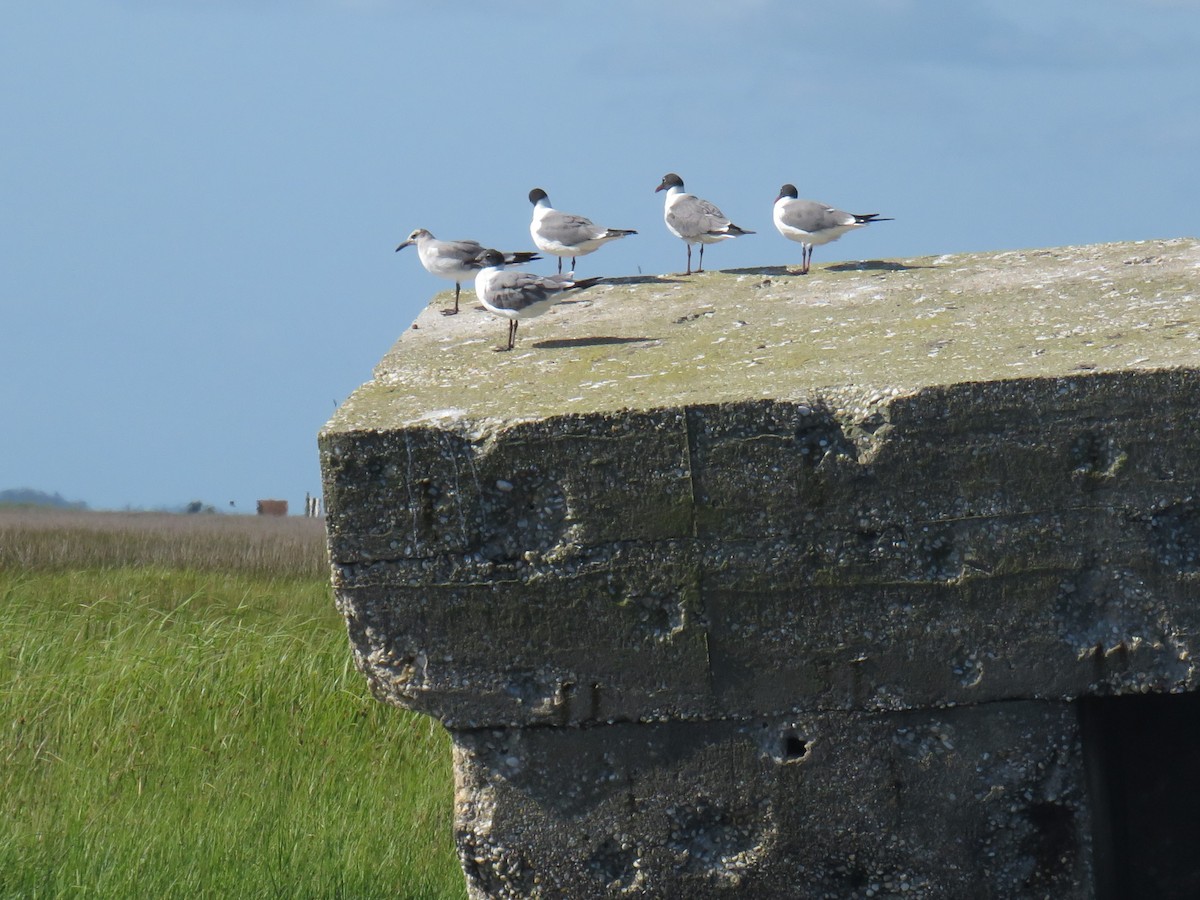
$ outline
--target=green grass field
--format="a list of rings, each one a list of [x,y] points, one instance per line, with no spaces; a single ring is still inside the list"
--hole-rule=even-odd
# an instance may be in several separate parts
[[[332,604],[319,522],[225,517],[67,515],[0,511],[0,897],[231,897],[462,898],[466,892],[451,840],[452,781],[448,738],[431,720],[375,702],[353,666],[344,627]]]

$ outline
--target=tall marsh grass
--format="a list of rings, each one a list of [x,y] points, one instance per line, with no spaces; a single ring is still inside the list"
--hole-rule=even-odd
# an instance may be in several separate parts
[[[465,892],[451,837],[452,791],[448,739],[431,720],[378,704],[353,667],[343,625],[332,604],[319,532],[320,576],[290,547],[271,549],[266,534],[230,517],[212,517],[211,530],[167,527],[152,536],[64,521],[67,542],[42,520],[32,529],[0,523],[0,897],[270,897],[423,898],[462,897]],[[195,545],[168,556],[187,565],[154,562],[171,542]]]
[[[0,506],[0,567],[12,566],[37,569],[127,566],[155,566],[266,575],[328,577],[328,568],[323,521],[314,518],[216,515],[210,514],[185,515],[145,512],[87,512]]]

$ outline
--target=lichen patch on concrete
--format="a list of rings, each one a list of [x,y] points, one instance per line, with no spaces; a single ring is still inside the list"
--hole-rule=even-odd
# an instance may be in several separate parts
[[[542,317],[523,323],[514,352],[496,353],[506,325],[466,297],[460,316],[442,317],[445,295],[437,295],[377,367],[374,381],[361,388],[335,415],[331,427],[380,427],[432,418],[509,421],[571,413],[656,408],[757,398],[805,398],[832,387],[908,393],[922,387],[971,381],[1197,365],[1200,361],[1200,243],[1192,238],[1051,249],[821,265],[804,277],[782,268],[707,272],[702,275],[622,278],[573,296]]]

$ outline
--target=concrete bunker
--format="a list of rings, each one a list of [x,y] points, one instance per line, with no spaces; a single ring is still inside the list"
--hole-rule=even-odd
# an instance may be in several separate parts
[[[1200,243],[1182,240],[926,259],[822,270],[800,279],[780,270],[707,274],[692,280],[620,280],[543,319],[519,354],[490,354],[491,322],[425,313],[323,431],[320,440],[334,585],[357,661],[379,699],[434,715],[454,737],[457,843],[472,897],[1116,897],[1131,884],[1192,885],[1186,816],[1194,782],[1185,751],[1195,736],[1195,647],[1200,628],[1200,316]]]

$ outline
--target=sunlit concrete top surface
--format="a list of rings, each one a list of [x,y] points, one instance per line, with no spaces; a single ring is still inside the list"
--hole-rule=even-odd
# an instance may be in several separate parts
[[[467,292],[459,316],[440,314],[453,303],[450,293],[436,295],[376,368],[374,380],[358,390],[334,415],[329,430],[393,428],[416,422],[501,422],[583,412],[658,408],[768,397],[784,400],[850,392],[868,403],[928,386],[988,380],[1200,365],[1200,241],[1183,238],[1060,248],[867,261],[817,266],[805,277],[783,267],[706,272],[700,275],[616,276],[600,286],[572,295],[543,316],[522,322],[513,352],[495,352],[505,339],[506,322],[487,313]]]

